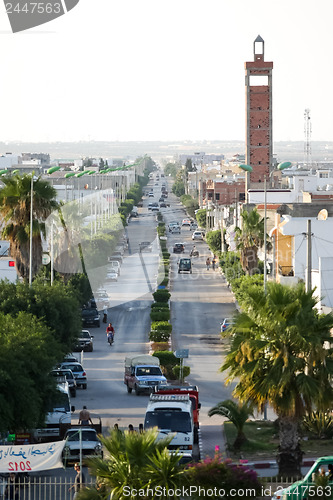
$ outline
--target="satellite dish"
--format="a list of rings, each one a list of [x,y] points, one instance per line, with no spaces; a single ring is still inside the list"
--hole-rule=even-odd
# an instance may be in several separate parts
[[[317,219],[320,220],[326,220],[328,216],[328,211],[326,209],[322,209],[318,214]]]

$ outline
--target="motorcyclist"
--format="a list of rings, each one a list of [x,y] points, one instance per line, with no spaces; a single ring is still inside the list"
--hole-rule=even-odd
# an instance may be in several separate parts
[[[114,340],[114,336],[115,332],[111,322],[110,322],[107,327],[106,330],[107,338],[109,343],[111,344]]]

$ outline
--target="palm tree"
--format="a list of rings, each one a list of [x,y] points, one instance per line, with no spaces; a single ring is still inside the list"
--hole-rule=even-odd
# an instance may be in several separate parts
[[[0,212],[3,218],[2,229],[2,236],[10,241],[11,256],[15,259],[18,272],[23,279],[27,279],[29,275],[29,262],[30,216],[31,190],[32,174],[21,176],[17,175],[4,177],[1,179],[4,185],[0,190]],[[56,195],[56,191],[48,182],[43,180],[39,177],[33,183],[33,225],[32,229],[33,239],[33,246],[32,275],[34,276],[42,264],[41,260],[42,256],[42,249],[41,234],[45,234],[45,226],[44,222],[50,213],[57,208]]]
[[[158,486],[166,491],[175,489],[179,484],[184,471],[179,465],[181,455],[177,452],[169,454],[167,447],[172,439],[171,436],[157,442],[158,430],[154,428],[141,433],[125,431],[112,430],[109,436],[100,438],[107,452],[105,459],[93,458],[88,463],[91,474],[97,478],[97,488],[80,492],[77,500],[98,499],[104,499],[111,495],[112,499],[119,500],[137,498],[140,493],[135,494],[130,491],[137,491],[149,488],[152,490]],[[162,498],[174,498],[168,495]],[[153,498],[153,495],[144,498]]]
[[[220,402],[215,406],[208,411],[208,416],[219,415],[225,417],[233,423],[237,430],[237,435],[233,447],[236,449],[240,449],[243,444],[248,441],[243,431],[245,422],[248,420],[249,416],[253,414],[252,408],[252,404],[247,402],[243,403],[237,403],[232,400],[225,400]]]
[[[253,270],[258,269],[258,250],[264,241],[264,218],[261,218],[256,208],[249,212],[243,211],[241,215],[242,219],[242,230],[238,227],[235,228],[236,249],[240,250],[241,258],[241,264],[244,271],[248,274],[252,274]]]
[[[333,316],[329,314],[319,314],[315,307],[318,301],[313,295],[314,290],[306,292],[303,283],[293,288],[274,283],[267,283],[267,294],[257,286],[249,288],[247,300],[242,303],[244,311],[235,317],[235,325],[224,334],[232,336],[230,350],[220,371],[228,371],[227,383],[237,378],[237,384],[233,393],[239,400],[253,402],[261,411],[267,401],[272,406],[279,418],[279,434],[280,444],[277,458],[280,475],[300,474],[302,454],[299,444],[298,425],[304,414],[311,411],[313,407],[325,410],[331,407],[333,400],[333,390],[330,384],[330,377],[333,371],[332,349],[326,349],[325,343],[331,343],[330,330],[333,326]]]

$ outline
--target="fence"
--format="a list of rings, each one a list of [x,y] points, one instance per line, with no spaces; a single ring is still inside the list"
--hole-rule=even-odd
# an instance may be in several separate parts
[[[73,478],[50,477],[49,478],[41,477],[32,477],[21,479],[16,483],[18,487],[16,494],[15,494],[7,489],[8,483],[8,478],[3,476],[0,480],[0,499],[3,500],[72,500],[74,492],[74,489],[69,490],[73,484],[74,480]],[[85,486],[94,486],[95,482],[92,478],[88,478],[85,483]]]

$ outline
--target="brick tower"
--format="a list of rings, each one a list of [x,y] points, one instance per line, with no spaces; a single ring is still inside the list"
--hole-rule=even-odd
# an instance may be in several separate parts
[[[246,62],[245,66],[246,78],[245,76],[246,96],[246,164],[251,165],[254,170],[246,175],[246,189],[263,187],[264,177],[269,183],[269,174],[272,168],[272,159],[273,155],[272,140],[272,76],[273,62],[266,62],[264,59],[264,40],[258,35],[254,42],[254,62]]]

